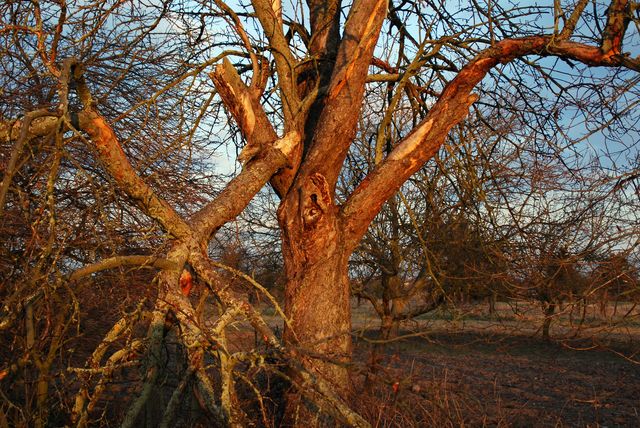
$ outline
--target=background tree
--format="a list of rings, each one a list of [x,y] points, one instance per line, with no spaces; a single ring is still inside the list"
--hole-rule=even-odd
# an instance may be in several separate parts
[[[612,316],[616,315],[619,301],[626,301],[637,302],[638,290],[638,268],[630,262],[628,256],[624,253],[619,252],[611,254],[604,259],[598,262],[592,273],[592,280],[594,283],[589,294],[599,296],[601,311],[606,317],[607,303],[613,300],[615,303]]]

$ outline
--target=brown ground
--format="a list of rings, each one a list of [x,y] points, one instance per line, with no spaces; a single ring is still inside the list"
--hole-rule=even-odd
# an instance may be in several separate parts
[[[533,426],[640,426],[640,365],[634,364],[606,350],[575,351],[554,343],[546,343],[537,338],[511,336],[487,335],[480,333],[465,332],[457,334],[441,333],[430,335],[429,340],[413,338],[396,343],[384,351],[385,360],[381,362],[380,379],[401,383],[397,401],[411,401],[427,410],[433,405],[460,407],[443,416],[450,422],[465,422],[475,426],[484,423],[491,425]],[[367,360],[369,345],[363,346],[361,341],[358,354],[361,361]],[[394,399],[393,388],[390,384],[388,397]],[[419,403],[420,400],[435,400],[441,403]]]
[[[366,414],[368,419],[379,426],[511,426],[524,427],[559,426],[582,427],[640,427],[640,368],[639,357],[640,343],[636,334],[629,335],[629,328],[606,331],[600,328],[597,335],[580,335],[580,338],[545,341],[535,334],[536,328],[523,328],[519,334],[511,323],[501,324],[486,320],[467,322],[461,331],[459,322],[441,322],[434,319],[408,325],[427,335],[409,337],[378,348],[377,369],[369,381],[362,380],[360,392],[360,411]],[[362,364],[371,364],[372,344],[367,341],[376,336],[375,330],[362,330],[356,343],[357,360]],[[568,332],[561,318],[555,331]],[[397,394],[392,387],[396,381],[399,387]],[[413,333],[404,329],[400,335]]]
[[[500,426],[533,427],[567,426],[572,427],[640,427],[640,325],[637,314],[624,318],[628,321],[611,328],[611,321],[591,313],[578,331],[575,327],[574,314],[564,313],[554,320],[551,342],[542,340],[538,330],[541,324],[539,308],[522,306],[515,315],[507,305],[500,305],[497,319],[488,318],[484,305],[470,306],[467,310],[457,309],[454,315],[447,312],[435,313],[404,325],[399,336],[409,336],[396,341],[375,347],[371,340],[376,338],[378,320],[366,304],[354,307],[355,364],[358,370],[356,407],[375,427],[421,427]],[[250,328],[236,331],[237,342],[251,345],[255,339]],[[283,324],[276,316],[268,316],[274,326]],[[265,312],[272,313],[273,309],[265,307]],[[626,308],[621,308],[620,313],[626,313]]]

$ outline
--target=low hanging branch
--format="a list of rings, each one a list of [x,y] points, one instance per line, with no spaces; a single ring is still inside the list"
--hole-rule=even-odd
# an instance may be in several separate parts
[[[242,278],[263,294],[271,303],[274,307],[276,311],[281,317],[289,328],[293,328],[290,319],[289,320],[282,309],[271,293],[265,288],[251,277],[240,271],[224,264],[211,261],[211,265],[227,271],[231,273],[238,278]]]
[[[102,260],[101,261],[84,267],[73,272],[68,278],[71,281],[76,281],[82,278],[104,270],[125,266],[137,266],[141,268],[153,268],[175,270],[181,269],[180,265],[167,259],[154,256],[135,255],[131,256],[117,256]]]

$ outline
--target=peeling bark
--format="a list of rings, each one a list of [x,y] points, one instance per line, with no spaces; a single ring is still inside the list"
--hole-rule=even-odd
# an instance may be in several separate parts
[[[253,91],[242,82],[235,69],[226,58],[210,75],[228,111],[232,114],[246,141],[246,144],[238,158],[241,163],[246,164],[264,154],[267,149],[272,146],[277,139],[277,135],[259,102],[259,92]],[[291,128],[283,139],[288,137],[286,151],[287,162],[271,179],[271,184],[278,195],[285,195],[291,184],[302,155],[302,140],[291,137],[299,134],[295,127]]]

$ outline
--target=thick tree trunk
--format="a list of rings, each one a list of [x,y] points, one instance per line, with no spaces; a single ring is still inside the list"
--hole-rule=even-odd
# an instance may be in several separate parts
[[[347,273],[347,265],[348,257],[341,250],[333,251],[336,242],[317,242],[326,245],[328,251],[311,263],[299,259],[285,258],[288,280],[285,292],[285,300],[286,314],[292,322],[293,329],[285,329],[285,341],[300,350],[306,366],[332,384],[341,395],[348,395],[350,385],[347,366],[350,362],[352,346],[350,333],[351,329],[351,314]]]
[[[352,354],[350,292],[348,280],[348,261],[351,249],[345,246],[338,211],[327,190],[326,182],[320,174],[314,174],[310,177],[298,177],[295,188],[281,204],[278,214],[282,233],[283,254],[287,279],[285,291],[285,311],[292,328],[286,328],[284,338],[290,348],[298,350],[301,361],[308,370],[331,385],[336,393],[348,400],[352,390],[348,367]],[[302,423],[322,426],[321,421],[312,422],[316,415],[314,409],[304,407],[299,393],[293,392],[287,399],[287,424],[298,425]]]

